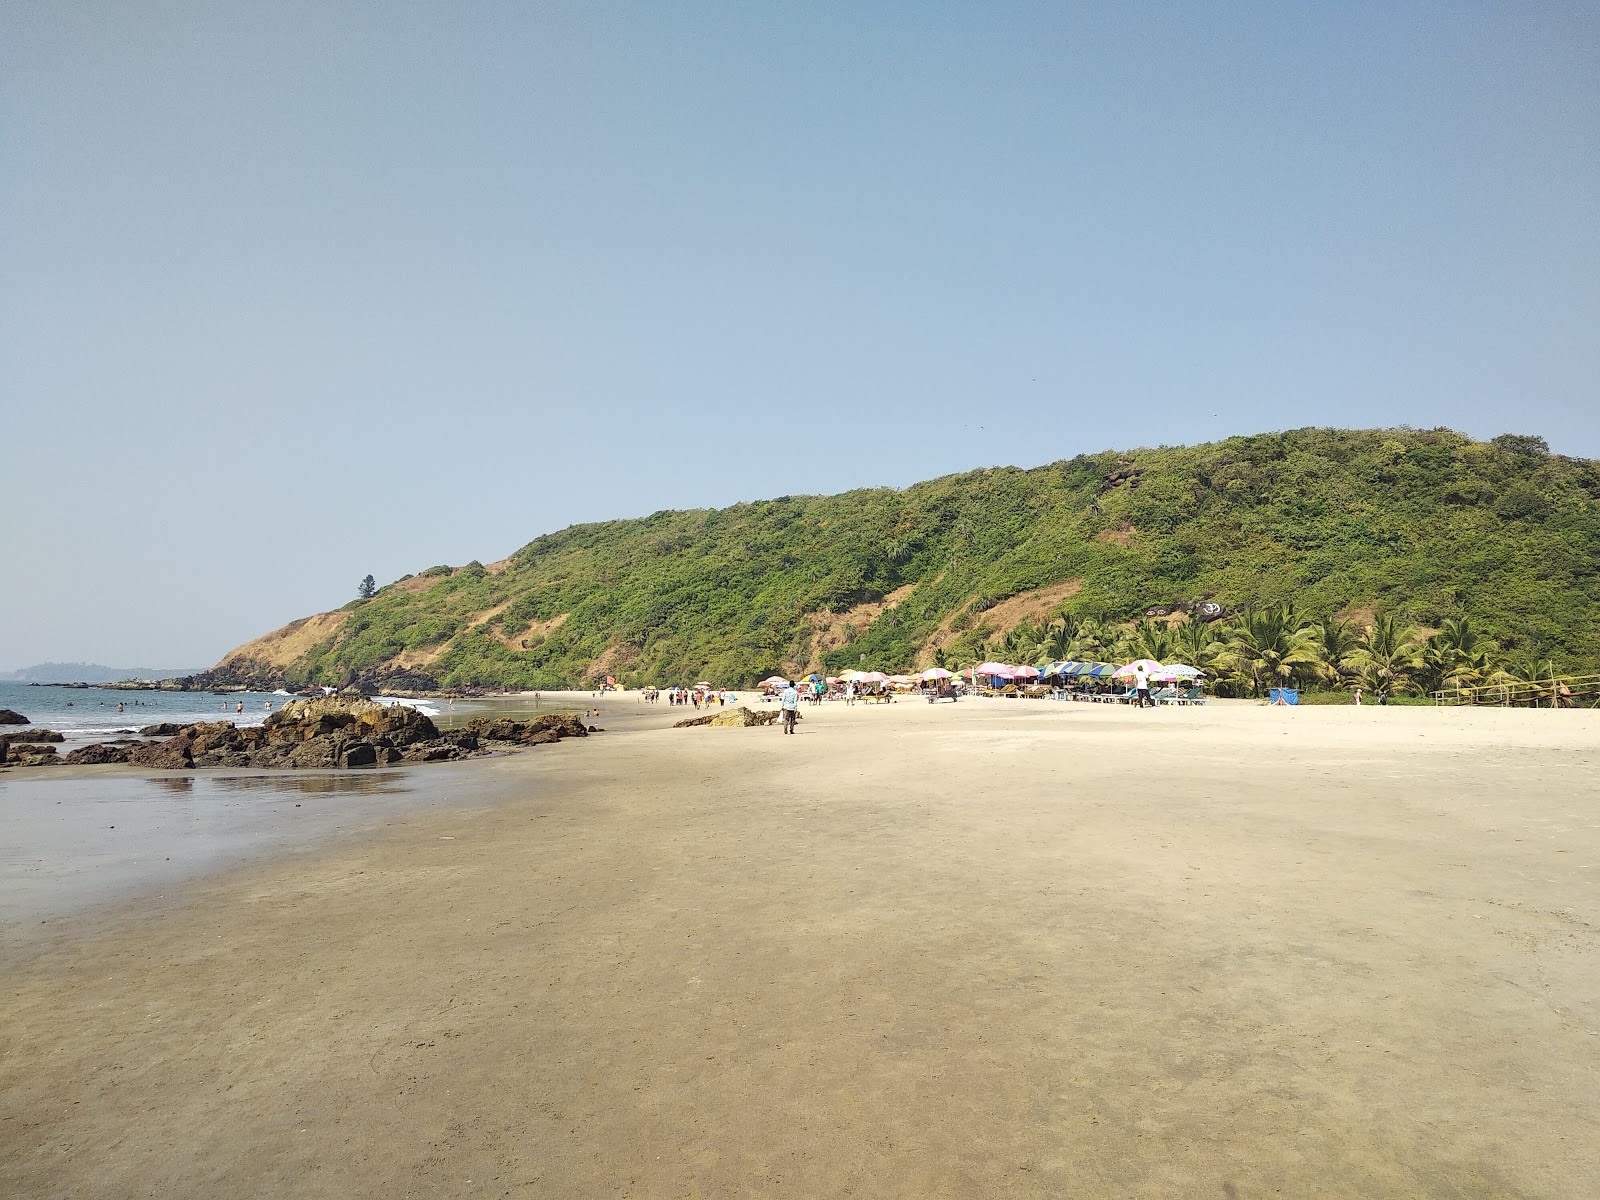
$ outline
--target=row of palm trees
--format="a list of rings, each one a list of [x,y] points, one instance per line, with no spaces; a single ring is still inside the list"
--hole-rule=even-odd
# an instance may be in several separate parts
[[[1422,694],[1503,684],[1553,687],[1557,676],[1548,660],[1503,660],[1498,645],[1481,635],[1467,616],[1446,618],[1434,633],[1412,627],[1391,613],[1378,613],[1369,624],[1359,625],[1328,615],[1304,620],[1291,603],[1242,611],[1229,620],[1207,623],[1198,621],[1115,623],[1065,613],[1046,624],[1024,622],[988,647],[993,656],[1010,661],[1127,661],[1142,657],[1165,663],[1182,662],[1204,669],[1219,694],[1256,697],[1278,686],[1330,691],[1361,687],[1373,693]]]

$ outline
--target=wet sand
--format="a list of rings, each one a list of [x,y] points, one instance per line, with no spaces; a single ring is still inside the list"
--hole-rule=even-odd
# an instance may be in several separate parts
[[[767,729],[653,729],[684,712],[661,706],[623,731],[502,759],[439,766],[428,786],[472,790],[485,804],[443,812],[412,808],[372,835],[188,883],[106,913],[67,921],[5,964],[0,1048],[0,1194],[11,1196],[1106,1196],[1590,1197],[1600,1192],[1600,713],[1213,706],[1146,713],[1084,705],[971,702],[807,709],[799,737]]]

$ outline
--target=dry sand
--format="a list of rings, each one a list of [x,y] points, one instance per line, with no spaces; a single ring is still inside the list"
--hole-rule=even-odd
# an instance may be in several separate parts
[[[62,928],[5,967],[0,1063],[0,1194],[19,1197],[490,1196],[1592,1197],[1600,1193],[1600,786],[1600,713],[1377,708],[1160,710],[992,701],[807,710],[799,737],[768,729],[643,729],[437,771],[438,787],[478,789],[483,807],[406,815],[377,837],[229,873]],[[663,705],[643,725],[683,715]]]

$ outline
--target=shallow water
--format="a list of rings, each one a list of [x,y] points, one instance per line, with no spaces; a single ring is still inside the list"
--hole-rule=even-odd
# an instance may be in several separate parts
[[[273,853],[311,847],[422,806],[449,802],[450,781],[437,769],[424,786],[406,769],[327,773],[63,776],[45,773],[0,775],[0,940],[13,941],[43,922]]]
[[[27,717],[32,725],[61,731],[74,746],[127,734],[142,727],[162,722],[181,724],[227,720],[241,726],[261,725],[269,714],[294,697],[286,692],[256,692],[234,693],[135,691],[0,682],[0,708],[9,708]],[[404,701],[379,696],[381,703],[407,703],[430,715],[438,713],[441,701]]]

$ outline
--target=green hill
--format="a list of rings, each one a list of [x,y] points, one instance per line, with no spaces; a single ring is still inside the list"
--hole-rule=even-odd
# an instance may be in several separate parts
[[[1539,438],[1506,435],[1484,444],[1451,431],[1303,429],[1199,445],[1085,455],[1034,469],[988,468],[895,489],[864,489],[830,497],[786,496],[716,510],[662,511],[643,518],[582,525],[539,537],[499,564],[433,568],[382,587],[374,598],[294,623],[233,652],[203,679],[426,688],[471,685],[552,688],[611,674],[624,683],[715,682],[742,686],[773,671],[869,666],[891,671],[943,660],[959,667],[1003,648],[1023,658],[1043,649],[1054,619],[1058,650],[1087,629],[1107,651],[1140,635],[1178,634],[1194,602],[1213,601],[1235,615],[1292,602],[1300,620],[1338,613],[1360,631],[1382,612],[1426,634],[1461,616],[1504,657],[1553,660],[1555,670],[1600,670],[1600,463],[1550,455]]]

